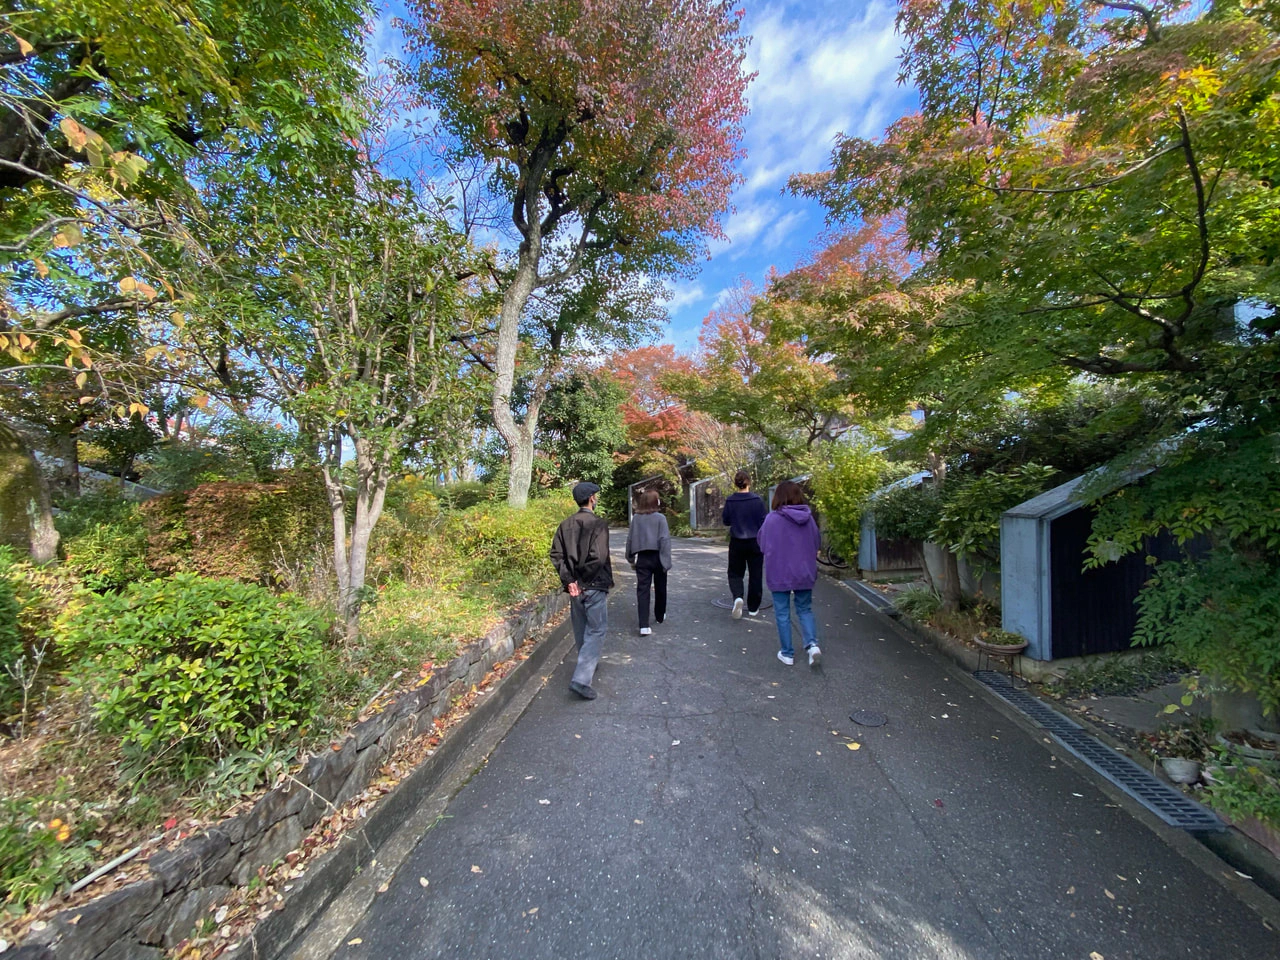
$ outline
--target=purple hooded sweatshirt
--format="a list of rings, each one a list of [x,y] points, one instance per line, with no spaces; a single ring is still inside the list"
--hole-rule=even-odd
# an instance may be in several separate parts
[[[756,539],[764,554],[766,579],[769,591],[811,590],[817,580],[817,554],[820,544],[820,533],[808,505],[785,505],[767,515]]]

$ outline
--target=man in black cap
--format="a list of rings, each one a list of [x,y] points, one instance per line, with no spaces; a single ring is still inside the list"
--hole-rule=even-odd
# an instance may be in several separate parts
[[[593,700],[598,695],[590,685],[600,656],[607,627],[607,592],[613,585],[607,521],[594,513],[600,487],[591,482],[580,482],[573,487],[572,495],[579,508],[578,512],[562,521],[553,537],[550,558],[571,598],[571,617],[578,654],[577,665],[569,688],[582,699]]]

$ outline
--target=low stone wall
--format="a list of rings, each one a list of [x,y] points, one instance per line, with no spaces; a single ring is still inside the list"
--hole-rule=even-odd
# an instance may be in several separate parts
[[[378,714],[355,725],[341,745],[310,758],[298,773],[260,798],[251,809],[186,840],[172,850],[155,853],[147,863],[147,877],[83,905],[63,910],[32,931],[17,949],[6,952],[4,960],[155,960],[190,935],[194,927],[237,886],[246,885],[263,866],[272,864],[297,847],[320,819],[364,791],[393,749],[403,740],[431,730],[434,720],[449,709],[452,702],[482,680],[493,666],[513,656],[515,647],[542,628],[567,605],[567,594],[557,593],[540,598],[528,611],[513,616],[461,650],[458,656],[419,687],[400,694]]]

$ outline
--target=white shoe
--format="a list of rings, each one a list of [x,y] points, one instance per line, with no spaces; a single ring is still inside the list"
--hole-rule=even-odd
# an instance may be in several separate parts
[[[787,655],[780,651],[779,651],[776,656],[783,664],[790,665],[794,665],[794,657]]]
[[[641,636],[648,636],[652,634],[651,628],[647,627],[641,627],[639,631]]]
[[[807,648],[809,665],[812,667],[820,664],[822,655],[820,647],[816,644]]]
[[[740,619],[743,613],[744,605],[742,598],[736,598],[733,605],[732,614],[733,619]]]
[[[752,617],[758,616],[760,610],[749,610],[748,615]]]

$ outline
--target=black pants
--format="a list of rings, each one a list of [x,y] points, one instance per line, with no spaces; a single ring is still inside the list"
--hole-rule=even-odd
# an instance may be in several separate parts
[[[748,610],[759,610],[762,598],[763,586],[762,568],[763,564],[763,555],[755,538],[739,538],[731,537],[729,543],[728,574],[729,583],[734,600],[744,597],[744,572],[749,570],[748,588],[746,598]]]
[[[658,550],[647,550],[637,552],[635,568],[637,579],[637,603],[640,628],[649,627],[650,601],[650,587],[652,583],[654,597],[653,614],[657,622],[662,622],[665,617],[667,602],[667,571],[662,568]]]

